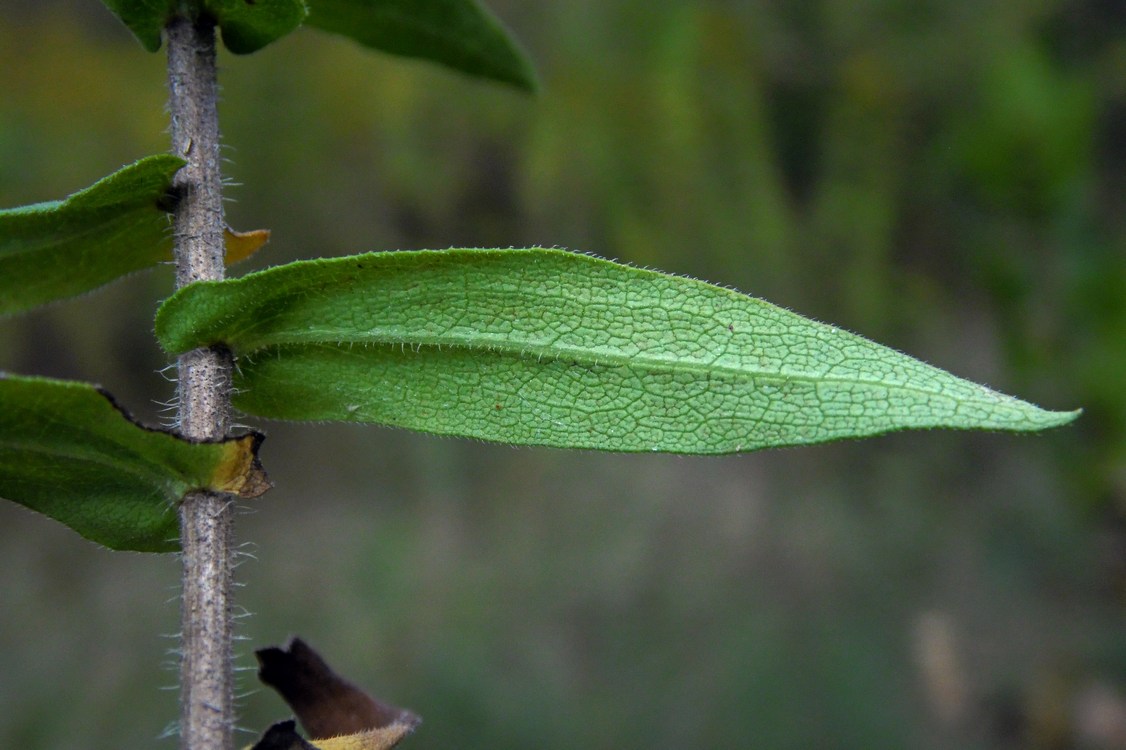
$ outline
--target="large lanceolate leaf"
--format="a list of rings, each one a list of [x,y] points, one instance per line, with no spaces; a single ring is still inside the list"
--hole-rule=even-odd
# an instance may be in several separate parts
[[[135,162],[66,199],[0,211],[0,316],[92,290],[121,276],[170,258],[169,220],[162,207],[175,173],[185,162],[171,155],[156,155]]]
[[[182,0],[102,0],[137,37],[147,51],[156,52],[161,46],[163,28],[182,6],[188,5],[191,12],[198,14],[205,12],[213,16],[221,29],[225,46],[233,52],[240,54],[254,52],[299,27],[306,15],[304,0],[192,0],[189,4]]]
[[[475,76],[501,81],[528,90],[536,89],[536,79],[531,65],[524,54],[499,21],[475,0],[309,0],[308,25],[349,37],[366,46],[393,54],[427,59]]]
[[[89,291],[122,276],[172,259],[172,240],[168,212],[172,178],[185,162],[173,155],[156,155],[137,161],[64,200],[0,210],[0,315],[10,314]],[[238,234],[227,230],[227,258],[231,263],[250,255],[264,243],[270,234],[264,230]]]
[[[192,489],[209,489],[253,497],[268,489],[269,483],[257,462],[257,448],[262,436],[254,434],[217,443],[193,443],[166,432],[145,428],[132,421],[102,390],[88,384],[28,377],[0,376],[0,496],[56,519],[91,540],[113,549],[160,552],[178,549],[177,504]]]
[[[459,250],[381,253],[294,263],[228,281],[199,283],[176,292],[157,313],[157,335],[169,353],[222,342],[237,353],[236,405],[248,413],[281,419],[373,422],[510,443],[613,450],[725,453],[878,434],[901,429],[934,427],[1028,431],[1066,424],[1079,412],[1051,412],[964,380],[838,328],[814,322],[766,302],[699,281],[626,266],[561,250]]]

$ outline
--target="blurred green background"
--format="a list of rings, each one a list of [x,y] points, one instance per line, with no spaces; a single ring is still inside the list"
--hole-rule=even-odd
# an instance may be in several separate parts
[[[269,424],[263,458],[278,487],[240,515],[240,700],[244,741],[289,711],[253,678],[253,649],[301,634],[347,675],[426,720],[404,749],[834,748],[1126,748],[1126,5],[1114,0],[572,0],[553,2],[490,1],[536,60],[544,91],[534,99],[422,64],[369,54],[346,41],[304,30],[249,58],[221,57],[230,224],[273,229],[274,242],[237,272],[301,257],[420,247],[558,245],[723,283],[862,334],[1053,409],[1086,408],[1076,425],[1039,436],[916,432],[845,444],[722,458],[610,455],[501,447],[375,428]],[[16,505],[0,505],[0,746],[12,748],[174,748],[177,559],[106,552]],[[140,157],[167,148],[163,55],[147,55],[97,0],[7,1],[0,30],[0,206],[59,198]],[[173,281],[166,267],[34,314],[0,321],[0,369],[98,381],[143,419],[158,423],[173,389],[151,334],[151,316]]]

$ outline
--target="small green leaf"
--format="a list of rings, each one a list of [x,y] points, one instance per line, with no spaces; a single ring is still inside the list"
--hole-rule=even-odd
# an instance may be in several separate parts
[[[245,54],[254,52],[297,29],[307,16],[306,3],[302,0],[206,0],[207,9],[215,16],[222,32],[223,43],[232,53]]]
[[[132,272],[172,260],[172,239],[167,211],[174,201],[169,193],[173,176],[185,162],[171,155],[150,156],[122,169],[62,201],[47,202],[0,211],[0,316],[26,310],[46,303],[84,293]],[[269,240],[268,230],[236,232],[227,228],[225,235],[227,261],[233,264],[250,256]]]
[[[172,434],[139,426],[101,390],[89,384],[0,374],[0,495],[63,523],[88,539],[113,549],[158,552],[178,550],[177,504],[190,489],[210,489],[254,498],[270,486],[256,459],[261,436],[254,434],[215,443],[193,443]]]
[[[155,52],[160,49],[162,41],[162,30],[175,11],[178,0],[103,0],[104,4],[111,9],[134,34],[147,51]]]
[[[163,303],[156,320],[157,337],[170,354],[221,342],[238,354],[235,404],[248,413],[281,419],[373,422],[510,443],[613,450],[725,453],[873,435],[908,428],[1039,430],[1071,422],[1079,412],[1051,412],[969,382],[838,328],[808,320],[764,301],[695,280],[635,268],[557,249],[395,252],[299,262],[226,281],[193,284]]]
[[[203,7],[221,29],[224,44],[232,53],[243,54],[254,52],[298,28],[304,20],[307,13],[304,0],[191,0],[185,13],[200,14]],[[156,53],[161,47],[163,29],[185,4],[183,0],[102,0],[117,15],[136,36],[146,50]]]
[[[492,79],[532,91],[537,87],[534,71],[528,59],[497,18],[474,0],[309,0],[308,25],[349,37],[362,44],[391,54],[428,59],[474,76]]]
[[[122,169],[66,199],[0,211],[0,315],[25,310],[48,302],[86,292],[124,275],[169,259],[171,242],[168,215],[162,207],[174,175],[185,162],[171,155],[150,156]]]

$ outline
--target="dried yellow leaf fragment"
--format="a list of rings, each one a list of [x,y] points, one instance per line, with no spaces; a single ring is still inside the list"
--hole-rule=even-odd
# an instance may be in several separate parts
[[[261,465],[258,456],[258,448],[263,438],[259,433],[251,433],[224,443],[223,457],[216,467],[210,483],[210,488],[248,498],[258,497],[271,488],[272,484]]]
[[[269,241],[271,234],[270,230],[262,229],[240,232],[225,226],[224,237],[226,253],[226,264],[231,265],[243,261],[250,257]]]

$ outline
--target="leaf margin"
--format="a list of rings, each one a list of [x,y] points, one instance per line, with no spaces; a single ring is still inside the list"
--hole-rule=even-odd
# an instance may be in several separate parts
[[[245,498],[258,497],[272,486],[260,463],[258,452],[264,436],[256,431],[218,441],[192,441],[168,430],[141,424],[102,387],[83,382],[0,372],[0,483],[0,497],[64,524],[85,538],[110,549],[149,552],[170,552],[178,550],[178,517],[174,509],[187,492],[202,489],[233,494]],[[115,489],[136,489],[137,496],[114,501],[107,507],[89,507],[89,498],[112,496]],[[114,515],[145,513],[145,524],[114,524]],[[90,488],[90,468],[101,471],[102,486]],[[50,482],[35,472],[41,467],[49,468]]]

